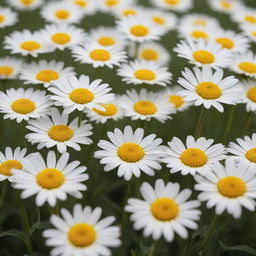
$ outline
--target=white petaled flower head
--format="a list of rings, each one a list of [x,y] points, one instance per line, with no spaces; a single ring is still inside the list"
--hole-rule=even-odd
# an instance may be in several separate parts
[[[189,10],[193,5],[193,1],[191,0],[151,0],[152,4],[158,7],[162,8],[166,10],[171,10],[179,12],[184,12]]]
[[[171,114],[175,112],[174,108],[170,106],[170,105],[164,98],[162,93],[157,93],[152,91],[148,91],[144,88],[137,92],[135,90],[127,91],[126,94],[121,96],[120,105],[122,107],[125,116],[131,117],[132,120],[143,120],[150,121],[152,118],[164,123],[166,120],[171,119]]]
[[[209,67],[205,66],[201,69],[197,68],[199,67],[194,67],[192,71],[186,67],[182,73],[182,77],[178,78],[178,83],[185,89],[180,92],[181,95],[184,96],[185,100],[190,101],[196,106],[202,105],[206,108],[215,107],[218,111],[223,112],[224,110],[222,104],[229,104],[233,105],[241,102],[241,94],[242,90],[240,86],[238,86],[238,80],[234,76],[230,76],[223,78],[224,73],[222,69],[213,70]]]
[[[84,13],[86,14],[84,15],[91,15],[95,14],[98,8],[98,5],[96,1],[94,0],[65,0],[69,2],[70,2],[75,5],[79,7],[83,12]]]
[[[111,255],[111,248],[119,247],[121,243],[120,239],[120,228],[112,225],[115,220],[114,216],[111,216],[100,219],[102,214],[102,209],[98,207],[93,209],[89,206],[82,208],[81,204],[76,204],[73,209],[73,215],[65,209],[61,209],[61,213],[62,217],[53,214],[50,219],[51,224],[54,226],[54,229],[48,229],[43,232],[43,235],[46,239],[46,245],[54,247],[55,248],[51,251],[51,255],[62,256],[89,255],[102,256]]]
[[[49,151],[47,157],[46,162],[40,153],[34,153],[29,155],[24,162],[22,169],[22,171],[18,170],[14,170],[10,180],[14,188],[22,190],[21,198],[26,199],[36,194],[36,205],[41,206],[47,202],[51,207],[55,206],[58,200],[63,201],[67,199],[67,194],[80,199],[83,197],[81,191],[86,191],[86,186],[82,183],[88,179],[88,174],[84,173],[86,170],[86,166],[79,166],[80,162],[78,161],[69,162],[69,154],[67,153],[62,154],[58,160],[54,151]]]
[[[125,180],[130,180],[133,176],[140,177],[142,171],[148,175],[153,176],[155,173],[154,169],[159,170],[161,169],[160,161],[160,157],[163,153],[161,144],[163,139],[156,138],[156,134],[150,134],[144,138],[144,130],[141,128],[137,128],[134,132],[130,126],[126,126],[123,133],[119,128],[114,129],[114,132],[108,132],[107,134],[111,142],[104,140],[99,140],[98,147],[102,148],[94,153],[94,157],[101,159],[100,163],[105,165],[103,169],[107,172],[112,170],[118,167],[117,172],[118,177],[124,176]]]
[[[87,145],[92,143],[92,141],[89,137],[92,133],[92,126],[84,120],[79,123],[78,118],[76,118],[69,123],[69,116],[65,114],[60,114],[57,108],[52,108],[50,115],[34,120],[30,120],[26,128],[33,132],[26,135],[26,139],[33,144],[38,144],[38,149],[46,148],[50,148],[56,146],[59,152],[63,153],[67,151],[67,147],[70,147],[77,151],[81,150],[80,144]]]
[[[240,25],[256,25],[256,16],[255,9],[248,8],[244,7],[237,9],[232,13],[231,18]]]
[[[212,168],[214,162],[220,161],[226,158],[226,152],[225,148],[223,144],[213,144],[214,140],[201,137],[199,139],[195,140],[193,136],[188,136],[186,139],[186,146],[178,137],[173,137],[172,141],[168,142],[168,146],[165,151],[165,157],[163,158],[163,162],[167,163],[167,167],[170,168],[171,173],[181,172],[182,175],[186,175],[189,174],[194,175],[197,173],[203,174]]]
[[[201,213],[199,209],[200,203],[196,200],[188,200],[192,193],[193,192],[189,189],[180,190],[180,184],[170,182],[166,183],[161,179],[157,179],[153,188],[148,182],[143,182],[140,191],[143,199],[132,198],[128,199],[128,203],[125,208],[125,210],[131,213],[131,221],[135,223],[133,225],[135,230],[143,229],[143,234],[145,237],[152,236],[154,240],[158,240],[163,236],[167,242],[173,242],[175,233],[179,236],[184,239],[188,238],[188,229],[196,230],[198,227],[197,222],[200,218]]]
[[[256,26],[255,24],[253,25],[254,24],[250,25],[252,24],[247,25],[249,24],[243,25],[245,24],[241,25],[241,29],[242,29],[244,34],[249,37],[250,41],[255,43],[256,41]]]
[[[127,18],[129,16],[133,16],[142,15],[145,9],[140,6],[136,5],[132,4],[134,5],[127,5],[121,6],[115,10],[114,14],[118,17],[116,18],[122,19]]]
[[[3,79],[16,79],[23,65],[23,61],[20,59],[19,59],[12,57],[4,57],[0,58],[0,80]]]
[[[24,56],[31,55],[34,57],[37,57],[39,53],[40,54],[49,52],[53,51],[53,48],[45,42],[45,40],[42,36],[41,30],[33,33],[32,32],[28,30],[24,30],[22,31],[15,31],[8,36],[5,37],[4,42],[4,48],[10,50],[12,54],[20,54]]]
[[[0,29],[6,27],[14,25],[17,21],[17,14],[10,9],[11,8],[4,7],[0,7]]]
[[[87,42],[84,46],[77,46],[72,49],[72,55],[75,59],[75,60],[80,62],[81,63],[85,63],[93,65],[94,68],[103,67],[105,66],[112,69],[115,66],[120,66],[121,63],[126,61],[127,56],[125,51],[123,51],[122,47],[118,46],[115,47],[115,46],[107,48],[98,44],[99,43],[93,42],[95,43],[91,43]]]
[[[53,1],[49,2],[46,4],[44,6],[41,10],[41,16],[46,20],[44,21],[52,23],[69,24],[76,24],[80,22],[80,21],[84,16],[84,12],[77,6],[73,4],[63,0],[61,1]]]
[[[172,73],[168,71],[168,68],[156,63],[152,61],[138,60],[134,60],[136,61],[129,62],[128,64],[124,64],[118,69],[117,74],[122,77],[122,81],[126,82],[128,84],[145,84],[156,85],[165,86],[170,82],[172,77]]]
[[[239,83],[241,86],[243,90],[242,99],[242,103],[246,104],[246,110],[247,112],[254,111],[252,112],[256,111],[256,80],[254,79],[249,79],[247,80],[243,80]]]
[[[15,120],[19,123],[23,120],[27,121],[32,118],[38,118],[47,114],[48,114],[49,108],[53,103],[48,96],[45,91],[35,90],[31,88],[25,90],[21,88],[16,89],[12,88],[6,91],[6,93],[0,91],[0,112],[4,114],[4,119],[8,119]]]
[[[8,4],[9,4],[16,9],[23,11],[28,11],[36,9],[41,6],[44,2],[43,0],[8,0]]]
[[[21,69],[19,79],[26,81],[23,83],[28,84],[33,84],[37,85],[39,84],[43,84],[43,86],[47,88],[53,81],[56,81],[62,78],[66,78],[71,75],[74,75],[73,67],[64,67],[64,62],[57,62],[53,60],[52,61],[40,60],[38,63],[34,62],[33,63],[24,65]]]
[[[106,83],[101,83],[102,81],[101,79],[97,79],[90,82],[89,76],[82,75],[78,78],[72,76],[53,82],[50,88],[48,88],[54,95],[50,97],[55,101],[55,105],[64,107],[64,113],[68,114],[76,110],[82,111],[87,108],[88,109],[97,109],[104,112],[105,108],[101,104],[106,104],[110,102],[114,99],[114,94],[109,92],[113,89]]]
[[[114,14],[117,10],[125,6],[127,6],[134,5],[135,1],[133,0],[98,0],[97,3],[99,10],[103,11],[104,12],[109,12]]]
[[[247,168],[241,164],[236,165],[232,159],[227,159],[224,166],[219,163],[215,163],[211,171],[206,172],[201,175],[196,175],[195,178],[196,182],[195,189],[201,192],[197,198],[201,201],[206,201],[207,208],[215,207],[216,214],[221,215],[225,210],[236,219],[240,218],[242,214],[242,207],[244,207],[250,211],[255,211],[256,187],[256,179],[255,172]]]
[[[195,65],[198,66],[203,66],[207,65],[213,67],[213,68],[222,67],[228,67],[231,63],[232,58],[233,54],[229,51],[228,50],[223,48],[216,42],[212,40],[210,40],[206,41],[202,39],[201,40],[193,41],[192,39],[188,39],[179,43],[178,43],[174,50],[178,55],[180,57],[187,59],[190,63]]]
[[[80,44],[81,43],[86,40],[86,34],[83,29],[75,27],[75,26],[67,24],[50,24],[52,25],[47,25],[42,31],[42,35],[43,35],[47,43],[54,47],[54,48],[62,51],[66,48],[70,48]]]
[[[7,147],[6,146],[4,154],[3,152],[0,152],[0,181],[3,181],[10,178],[13,174],[13,170],[18,170],[21,172],[24,165],[24,162],[26,158],[26,154],[27,150],[26,148],[22,149],[19,147],[18,147],[13,150],[9,147]]]
[[[231,14],[236,11],[239,10],[237,11],[241,10],[242,5],[241,5],[240,1],[234,0],[208,0],[208,3],[210,7],[214,10],[218,12],[224,13]]]

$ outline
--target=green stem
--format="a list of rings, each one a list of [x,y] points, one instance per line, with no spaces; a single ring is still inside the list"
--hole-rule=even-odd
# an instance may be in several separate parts
[[[0,198],[0,206],[3,204],[5,195],[6,194],[7,184],[7,180],[4,180],[2,183],[2,188]]]
[[[60,213],[60,211],[58,203],[56,201],[56,205],[52,207],[51,208],[51,214],[59,215]]]
[[[194,135],[195,139],[198,139],[200,136],[201,135],[204,124],[205,123],[206,113],[204,106],[203,106],[200,113],[197,123],[197,124]]]
[[[26,149],[27,147],[27,142],[25,136],[26,135],[25,128],[25,121],[23,120],[20,125],[21,131],[21,135],[23,139],[23,145]]]
[[[158,242],[160,241],[154,241],[151,247],[150,247],[148,256],[156,256],[157,254],[158,246]]]
[[[78,127],[82,126],[81,125],[81,124],[83,113],[82,111],[78,111]]]
[[[228,136],[233,122],[235,109],[235,106],[231,106],[230,112],[229,115],[227,122],[226,128],[224,133],[223,140],[223,144],[226,144],[227,142]]]
[[[138,54],[139,44],[138,42],[135,42],[134,51],[134,57],[135,59],[138,58]]]
[[[248,129],[249,129],[254,116],[254,112],[249,112],[247,115],[247,116],[242,132],[242,136],[246,135],[248,131]]]

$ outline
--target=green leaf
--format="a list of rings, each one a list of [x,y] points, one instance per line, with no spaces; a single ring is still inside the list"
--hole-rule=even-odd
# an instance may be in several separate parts
[[[239,251],[249,253],[250,255],[254,255],[256,256],[256,249],[248,246],[242,245],[234,246],[230,246],[230,247],[225,245],[224,243],[220,242],[220,246],[222,247],[223,251],[223,252],[230,251]]]
[[[0,233],[0,237],[11,236],[15,237],[25,242],[26,243],[30,242],[29,241],[29,238],[26,233],[23,232],[18,230],[10,229],[12,230],[10,230]]]
[[[49,223],[51,222],[46,221],[44,222],[38,222],[34,224],[33,225],[30,230],[30,235],[29,233],[30,237],[36,230],[41,229],[48,229],[52,227],[53,226]]]
[[[131,250],[131,256],[137,256],[137,255],[134,250]]]

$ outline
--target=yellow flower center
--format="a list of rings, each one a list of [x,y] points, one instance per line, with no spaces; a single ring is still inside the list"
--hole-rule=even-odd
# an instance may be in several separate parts
[[[16,169],[21,170],[23,166],[22,165],[19,161],[15,160],[6,160],[6,161],[1,163],[0,166],[0,174],[7,176],[11,176],[12,174],[11,170]]]
[[[57,169],[53,168],[46,168],[38,173],[36,177],[36,178],[38,185],[45,189],[53,189],[58,188],[64,183],[65,179],[65,177],[61,171]]]
[[[166,4],[171,5],[178,5],[180,1],[181,0],[164,0]]]
[[[20,1],[23,5],[27,6],[31,5],[34,1],[35,0],[20,0]]]
[[[141,53],[143,59],[150,61],[150,60],[154,61],[158,60],[159,57],[157,51],[156,51],[153,49],[145,49],[142,53],[142,55]]]
[[[234,46],[234,44],[232,40],[228,38],[217,38],[216,41],[218,43],[222,46],[222,48],[232,49]]]
[[[148,69],[140,69],[138,70],[134,73],[134,74],[136,78],[140,80],[151,81],[155,79],[156,78],[156,74],[152,71]]]
[[[206,21],[203,19],[196,19],[193,23],[194,25],[198,25],[205,26],[207,25],[207,21]]]
[[[155,104],[154,103],[150,101],[145,101],[145,100],[143,101],[139,101],[134,104],[134,110],[138,113],[142,115],[152,115],[156,113],[157,112],[157,108]]]
[[[41,48],[41,46],[38,42],[34,41],[26,41],[22,43],[21,43],[20,47],[24,50],[28,51],[32,51],[37,50]]]
[[[174,104],[176,108],[177,108],[181,107],[184,103],[183,97],[176,95],[172,95],[169,97],[169,101]]]
[[[12,74],[13,72],[13,68],[10,66],[0,66],[0,76],[8,76]]]
[[[256,31],[253,31],[252,34],[252,36],[256,37]]]
[[[98,43],[101,45],[106,46],[110,46],[115,44],[115,40],[114,40],[110,37],[106,36],[102,36],[104,37],[100,37],[98,40]]]
[[[219,181],[217,184],[218,191],[224,196],[230,198],[236,198],[243,195],[246,191],[246,184],[241,178],[233,176],[229,176],[219,180]]]
[[[242,62],[239,64],[239,68],[245,72],[249,73],[254,74],[256,73],[256,65],[255,63],[247,62]]]
[[[159,16],[154,16],[153,18],[153,22],[157,23],[159,25],[165,25],[166,21],[165,23],[165,19]]]
[[[138,13],[133,9],[127,9],[123,10],[122,14],[123,12],[123,16],[128,17],[126,16],[133,15],[134,16]]]
[[[88,224],[82,223],[78,223],[80,224],[75,224],[75,225],[71,227],[68,233],[68,238],[71,243],[73,246],[81,248],[90,246],[91,245],[95,242],[96,238],[96,232],[93,226]]]
[[[254,102],[256,102],[256,87],[251,87],[253,88],[248,89],[247,94],[247,98]]]
[[[134,163],[140,161],[144,156],[144,152],[143,148],[139,145],[135,143],[123,143],[118,149],[117,154],[121,160],[126,161],[124,162]]]
[[[105,0],[105,5],[111,7],[117,5],[119,2],[119,0]]]
[[[79,89],[75,89],[70,93],[69,98],[74,102],[78,104],[86,104],[94,100],[94,95],[90,90],[83,88],[77,88]]]
[[[15,100],[11,105],[12,110],[16,112],[16,113],[23,114],[28,114],[32,112],[36,109],[36,106],[34,102],[29,99],[22,98],[22,99]]]
[[[142,25],[136,25],[130,28],[131,35],[132,33],[135,36],[140,37],[144,37],[144,36],[148,35],[149,31],[150,30],[146,27]]]
[[[215,60],[215,58],[213,54],[205,50],[198,50],[193,53],[193,58],[197,61],[203,64],[210,64],[214,62]]]
[[[88,4],[87,1],[83,0],[74,0],[74,4],[75,4],[81,7],[87,7]]]
[[[226,1],[223,1],[220,3],[223,8],[225,9],[229,9],[233,6],[232,5],[231,3]]]
[[[211,82],[202,82],[198,84],[196,88],[196,92],[203,98],[208,100],[215,99],[219,98],[222,94],[222,92],[219,86]]]
[[[245,17],[245,21],[249,22],[250,23],[255,24],[256,22],[256,17],[254,16],[249,15]]]
[[[69,34],[65,33],[55,33],[51,38],[53,42],[57,44],[61,44],[62,45],[67,43],[70,42],[71,38]]]
[[[251,148],[253,149],[248,150],[245,155],[248,160],[254,163],[256,163],[256,148]]]
[[[1,15],[0,16],[0,23],[3,23],[5,20],[5,16]]]
[[[162,221],[170,221],[174,219],[178,216],[179,212],[179,207],[177,203],[173,200],[168,198],[160,198],[156,200],[151,204],[151,212],[152,214],[157,220]]]
[[[192,37],[196,38],[197,39],[201,38],[206,39],[208,38],[208,34],[206,32],[202,31],[193,31],[192,33]]]
[[[184,164],[191,167],[200,167],[204,166],[207,162],[208,160],[207,156],[204,151],[201,150],[196,148],[189,148],[185,150],[184,150],[180,156],[180,159],[182,162]]]
[[[72,138],[74,134],[73,130],[69,127],[65,125],[56,125],[54,126],[53,126],[48,130],[48,134],[50,138],[54,140],[59,142],[63,142],[67,141]]]
[[[58,10],[55,12],[55,16],[59,19],[65,20],[66,19],[70,17],[70,15],[69,11],[62,9],[64,10]]]
[[[44,82],[51,82],[49,81],[55,80],[59,78],[59,76],[57,72],[52,70],[42,70],[38,72],[36,76],[36,79]]]
[[[90,58],[96,61],[107,61],[111,59],[111,55],[110,55],[109,51],[102,49],[97,49],[93,50],[90,54]]]
[[[103,108],[104,106],[105,111],[103,111],[93,108],[93,112],[94,111],[98,114],[104,116],[112,116],[116,114],[117,112],[117,107],[113,104],[102,104]]]

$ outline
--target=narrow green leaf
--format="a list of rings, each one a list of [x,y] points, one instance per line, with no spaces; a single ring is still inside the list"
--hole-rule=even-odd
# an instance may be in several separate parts
[[[11,236],[15,237],[25,242],[26,244],[29,240],[29,239],[27,235],[27,234],[24,233],[24,232],[17,230],[12,229],[1,233],[0,232],[0,237]]]
[[[220,246],[223,248],[223,252],[228,251],[239,251],[249,253],[250,255],[254,255],[256,256],[256,249],[248,246],[242,245],[234,246],[230,246],[230,247],[225,245],[224,243],[220,242]]]
[[[40,222],[34,223],[30,230],[30,237],[36,230],[41,229],[48,229],[52,227],[53,226],[49,223],[51,222],[46,221],[44,222]]]

